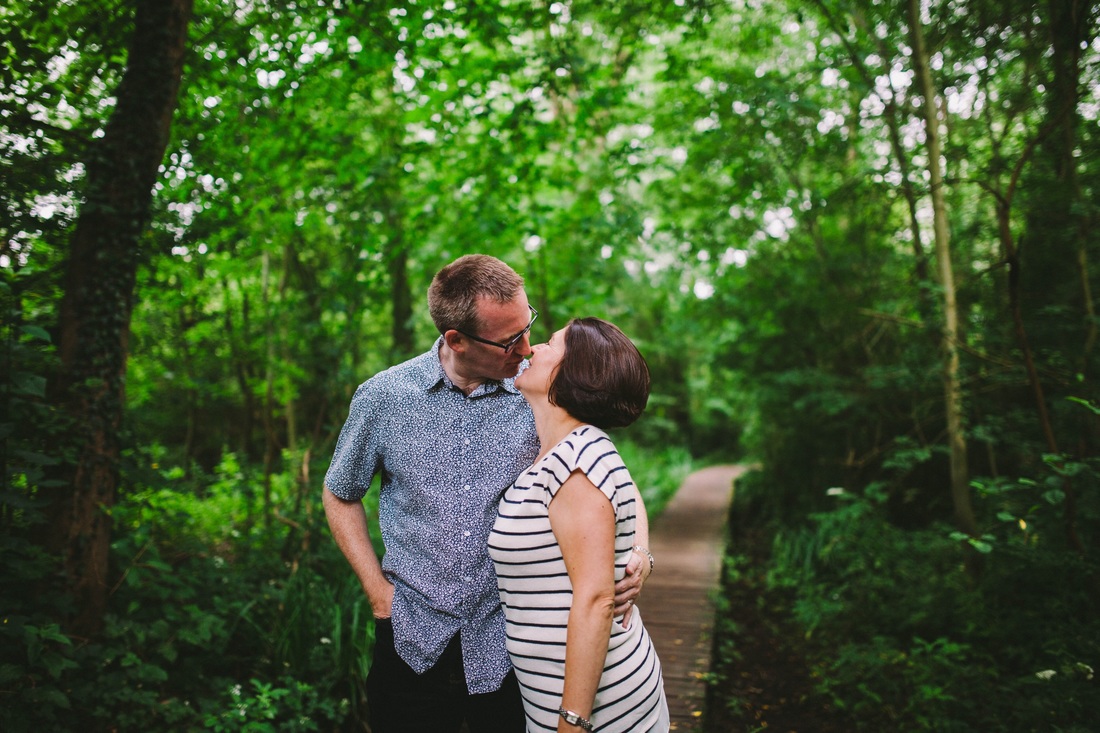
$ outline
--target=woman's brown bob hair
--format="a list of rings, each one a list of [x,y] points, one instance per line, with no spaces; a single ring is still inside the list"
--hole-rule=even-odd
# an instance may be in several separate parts
[[[554,374],[548,393],[549,402],[560,407],[577,419],[603,429],[630,425],[641,415],[647,404],[650,386],[650,373],[645,359],[626,335],[615,325],[597,318],[579,318],[570,321],[565,331],[565,352]]]

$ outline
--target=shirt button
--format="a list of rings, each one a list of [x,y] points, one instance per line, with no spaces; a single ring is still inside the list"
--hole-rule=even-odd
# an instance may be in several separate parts
[[[470,438],[469,440],[468,438],[464,440],[464,444],[467,445],[471,444],[470,443]]]
[[[470,491],[470,485],[464,485],[463,489],[468,491],[469,489]]]
[[[467,531],[463,532],[464,536],[469,537],[471,534],[471,532]]]
[[[471,581],[471,577],[468,576],[464,576],[463,579],[465,582],[469,582]]]

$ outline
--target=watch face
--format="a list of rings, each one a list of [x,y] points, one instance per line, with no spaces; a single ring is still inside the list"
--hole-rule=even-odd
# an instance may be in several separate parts
[[[593,730],[591,723],[584,719],[580,715],[560,707],[559,713],[565,721],[571,725],[575,725],[589,731]]]

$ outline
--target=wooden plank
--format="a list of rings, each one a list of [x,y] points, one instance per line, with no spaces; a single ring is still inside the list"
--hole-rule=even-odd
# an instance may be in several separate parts
[[[718,586],[724,549],[724,531],[735,480],[745,469],[737,466],[715,466],[689,475],[662,514],[651,524],[650,547],[656,558],[655,570],[644,586],[639,605],[641,616],[652,638],[662,665],[671,721],[671,730],[681,733],[696,733],[702,724],[706,692],[705,679],[710,667],[711,630],[714,622],[714,605],[711,595]]]

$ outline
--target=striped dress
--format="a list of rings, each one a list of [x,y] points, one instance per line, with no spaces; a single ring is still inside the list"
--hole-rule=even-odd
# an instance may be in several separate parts
[[[562,440],[554,449],[528,469],[502,497],[488,547],[495,566],[507,630],[507,647],[521,687],[529,733],[557,730],[563,688],[567,625],[572,599],[572,590],[560,548],[550,526],[548,506],[560,487],[573,471],[581,471],[611,500],[616,516],[615,559],[615,581],[623,579],[634,541],[636,505],[631,476],[607,434],[593,426],[582,426]],[[623,628],[621,616],[613,619],[605,664],[590,719],[597,732],[629,731],[637,732],[670,730],[660,664],[637,607],[628,628]]]

